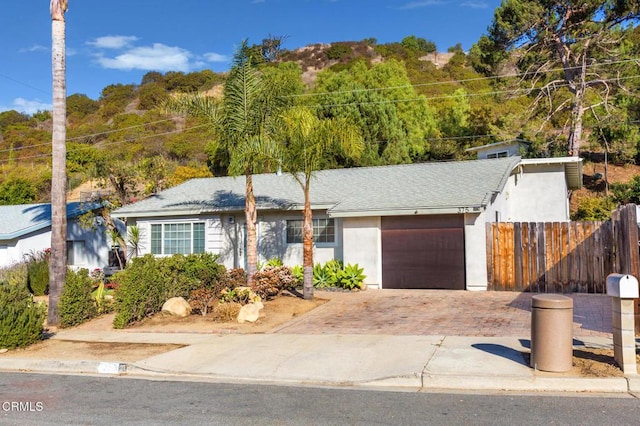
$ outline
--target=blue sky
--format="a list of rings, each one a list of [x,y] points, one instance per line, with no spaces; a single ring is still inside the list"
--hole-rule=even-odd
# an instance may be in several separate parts
[[[178,0],[69,0],[69,10],[66,15],[67,43],[67,94],[82,93],[94,99],[98,98],[102,89],[111,84],[138,84],[145,73],[152,70],[189,72],[207,68],[217,71],[226,71],[234,51],[244,38],[251,44],[258,43],[269,35],[287,36],[283,47],[291,49],[320,42],[355,41],[373,37],[380,43],[400,41],[410,34],[435,42],[441,52],[460,42],[466,51],[486,31],[500,0]],[[51,108],[51,22],[48,0],[3,1],[0,31],[0,111],[12,109],[28,113]]]

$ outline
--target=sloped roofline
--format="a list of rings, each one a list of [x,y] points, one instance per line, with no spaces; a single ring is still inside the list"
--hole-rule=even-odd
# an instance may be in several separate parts
[[[0,233],[0,240],[10,240],[18,238],[51,226],[51,203],[41,203],[39,204],[20,205],[10,206],[2,206],[6,208],[41,208],[45,209],[40,213],[46,217],[35,222],[31,225],[5,233]],[[71,219],[96,209],[103,207],[103,203],[90,203],[72,202],[67,204],[67,218]]]

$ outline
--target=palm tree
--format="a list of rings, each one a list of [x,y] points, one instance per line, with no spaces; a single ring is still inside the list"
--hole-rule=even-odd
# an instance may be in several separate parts
[[[226,150],[229,154],[228,172],[232,175],[245,175],[245,212],[247,247],[247,276],[250,284],[257,269],[258,260],[256,227],[257,223],[257,210],[253,185],[253,174],[261,169],[270,159],[275,157],[274,151],[277,146],[270,136],[272,130],[269,124],[275,110],[270,107],[271,99],[268,86],[263,83],[260,73],[251,62],[250,53],[245,40],[235,56],[233,66],[225,83],[223,101],[218,102],[212,98],[197,94],[186,94],[169,100],[166,105],[167,110],[207,119],[217,132],[216,148]]]
[[[347,158],[359,157],[364,149],[364,141],[359,128],[340,116],[330,119],[320,119],[306,107],[293,107],[283,114],[280,128],[283,145],[281,149],[283,168],[292,175],[302,188],[304,195],[303,222],[303,263],[304,275],[303,294],[305,299],[313,299],[313,222],[310,195],[310,184],[314,171],[319,170],[324,166],[328,151],[337,150]]]
[[[65,20],[64,15],[68,7],[68,0],[51,0],[50,9],[52,20],[52,63],[53,85],[53,105],[52,162],[51,212],[52,220],[50,273],[48,319],[48,324],[54,326],[59,325],[59,314],[57,308],[58,303],[66,277],[66,265],[67,261],[66,244],[67,225],[66,212],[66,115]]]

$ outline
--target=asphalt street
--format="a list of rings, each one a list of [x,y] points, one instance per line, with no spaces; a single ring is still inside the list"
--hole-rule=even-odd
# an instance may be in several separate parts
[[[281,425],[456,425],[463,424],[486,425],[600,425],[604,424],[635,425],[640,417],[640,402],[631,395],[564,394],[560,396],[547,394],[520,395],[501,393],[484,394],[472,393],[399,392],[330,388],[242,385],[180,381],[161,381],[140,379],[18,373],[3,373],[0,377],[0,424],[36,425],[83,424],[97,425],[130,424],[149,425],[166,424]]]

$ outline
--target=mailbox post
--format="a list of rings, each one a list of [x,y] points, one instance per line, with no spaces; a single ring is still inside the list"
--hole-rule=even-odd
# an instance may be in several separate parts
[[[624,374],[637,374],[634,308],[635,301],[639,296],[638,280],[633,276],[625,274],[610,274],[607,278],[606,284],[607,288],[607,295],[611,297],[612,303],[612,317],[614,352],[614,358],[616,362],[621,368]]]

